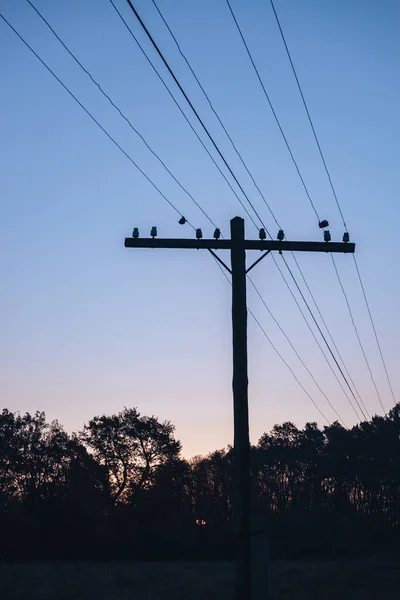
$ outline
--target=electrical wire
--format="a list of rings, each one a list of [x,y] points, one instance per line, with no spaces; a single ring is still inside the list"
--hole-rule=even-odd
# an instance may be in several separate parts
[[[61,80],[50,68],[33,49],[23,38],[17,31],[7,20],[1,13],[0,16],[3,20],[12,30],[26,46],[35,56],[42,64],[55,78],[62,86],[87,114],[113,142],[124,154],[152,184],[162,196],[168,203],[172,205],[165,196],[153,183],[147,176],[136,164],[129,156],[110,135],[92,115]],[[313,402],[316,407],[319,410],[317,406],[309,394],[304,390]],[[80,66],[85,70],[90,77],[90,75],[79,62]],[[55,35],[59,39],[57,35],[54,30],[52,30]],[[181,214],[174,206],[173,208],[180,214]],[[99,88],[101,90],[100,86],[93,80]],[[68,50],[64,43],[63,42],[63,46]],[[274,319],[278,326],[280,324]],[[27,0],[30,5],[32,3],[28,0]],[[77,62],[79,61],[73,56]],[[189,225],[194,229],[193,225]],[[319,389],[322,390],[317,383]],[[315,378],[312,379],[316,382]],[[32,8],[36,8],[33,6],[32,4]],[[69,52],[71,55],[73,53]],[[208,215],[205,216],[209,218]],[[292,370],[293,375],[295,376],[293,372]],[[323,414],[320,410],[320,411],[323,416]],[[297,354],[296,352],[297,356],[300,356]],[[311,372],[308,370],[307,368],[308,372]],[[302,385],[302,389],[304,389]],[[110,100],[112,103],[111,99]],[[340,419],[340,415],[339,416]]]
[[[275,6],[273,0],[269,0],[282,38],[286,51],[298,88],[307,116],[323,165],[340,215],[346,232],[348,229],[340,203],[327,164],[308,106],[294,64]],[[384,357],[372,314],[370,309],[368,300],[356,257],[353,254],[353,259],[367,309],[377,345],[379,350],[380,356],[394,404],[396,400]],[[347,304],[349,304],[346,293],[341,281],[339,273],[337,273],[339,282],[344,294]],[[362,351],[365,357],[364,349],[361,343]],[[371,379],[372,375],[370,370]]]
[[[342,418],[332,404],[327,395],[320,386],[316,380],[312,373],[303,360],[288,336],[285,331],[277,320],[267,304],[256,286],[250,276],[248,276],[248,280],[249,280],[253,288],[259,297],[262,303],[281,332],[291,347],[293,351],[303,366],[306,370],[321,393],[327,401],[332,410],[333,410],[345,427],[347,427]]]
[[[285,263],[300,294],[309,310],[311,316],[332,357],[346,384],[349,390],[357,404],[360,411],[365,419],[367,420],[365,413],[353,391],[342,369],[330,347],[330,346],[318,323],[304,298],[304,295],[295,278],[284,256],[282,254],[282,258]],[[367,411],[368,418],[370,419],[370,416]]]
[[[260,216],[256,210],[222,154],[198,113],[159,48],[130,0],[126,0],[149,38],[152,44],[186,100],[225,164],[240,189],[246,198],[261,223],[265,226]],[[154,0],[153,1],[154,5],[176,44],[180,53],[188,66],[199,86],[203,92],[211,108],[229,139],[240,159],[258,190],[276,223],[280,227],[279,223],[269,205],[261,190],[256,183],[251,173],[218,114],[215,110],[204,88],[195,73],[186,57],[182,51],[178,42],[172,31]],[[342,422],[343,421],[305,364],[300,357],[284,331],[274,317],[275,321],[295,351],[297,355],[332,408]],[[263,302],[268,311],[269,310],[263,298],[253,282],[252,283]]]
[[[356,416],[357,420],[361,420],[360,417],[347,392],[333,367],[323,349],[313,329],[307,319],[302,309],[296,296],[285,278],[279,265],[276,262],[276,265],[283,279],[285,284],[289,291],[305,323],[316,343],[324,359],[332,373],[350,405],[354,412]]]
[[[174,73],[171,68],[137,11],[132,4],[131,0],[127,0],[127,2],[150,41],[180,90],[198,120],[222,158],[243,194],[271,239],[273,238],[245,192],[225,159],[219,149],[205,125]],[[302,298],[311,314],[312,312],[303,294],[302,293]],[[328,346],[330,353],[334,356],[333,352],[330,347],[325,337],[324,339],[325,342]],[[341,368],[340,373],[345,377]],[[287,283],[282,272],[281,274],[285,281]],[[243,206],[242,200],[239,200],[242,206]],[[313,314],[313,318],[316,323],[317,322]],[[113,1],[110,0],[114,7],[115,8]],[[252,219],[253,224],[255,224],[254,219]],[[345,379],[347,385],[349,385],[347,380]],[[277,264],[275,258],[274,259],[275,264]],[[292,272],[290,276],[294,277]],[[299,172],[300,178],[302,174]],[[297,288],[299,286],[296,281]],[[305,317],[301,310],[304,319]],[[338,365],[336,358],[335,361]],[[312,202],[311,197],[310,200]],[[352,394],[354,396],[353,391]]]
[[[311,395],[306,389],[300,381],[289,364],[282,355],[274,344],[257,318],[251,309],[247,307],[248,312],[254,320],[269,343],[275,352],[288,369],[297,383],[310,400],[316,409],[326,421],[330,425],[332,425]],[[218,267],[230,285],[232,285],[231,281],[220,264],[216,261],[215,261]],[[339,417],[339,419],[343,422],[339,414],[333,409]],[[275,322],[279,325],[274,317]],[[317,383],[318,388],[320,389],[318,385]]]
[[[0,17],[16,35],[48,71],[60,84],[90,118],[135,167],[146,179],[175,211],[178,215],[182,216],[182,212],[177,209],[177,208],[158,187],[151,179],[138,165],[132,158],[101,124],[80,101],[47,64],[26,41],[6,18],[0,12]],[[186,221],[193,230],[196,228],[186,219]]]
[[[33,9],[46,25],[68,53],[99,90],[102,94],[110,103],[113,107],[127,123],[131,129],[138,135],[144,144],[183,191],[193,202],[214,227],[216,228],[217,226],[192,195],[171,171],[166,164],[157,153],[153,150],[144,137],[126,116],[119,107],[105,91],[91,74],[78,59],[76,56],[68,47],[59,36],[47,20],[30,0],[26,0]]]
[[[371,312],[369,303],[364,286],[363,282],[357,262],[355,257],[353,254],[353,258],[356,270],[361,288],[367,309],[372,327],[379,351],[381,359],[392,396],[394,402],[396,405],[396,400],[393,389],[391,381],[389,377],[388,371],[379,340],[376,329],[373,317]]]
[[[309,122],[317,145],[322,162],[330,184],[331,189],[333,194],[341,217],[346,231],[347,231],[347,226],[344,217],[331,177],[317,134],[305,99],[291,55],[276,11],[273,0],[269,0],[272,7],[277,24],[284,44],[289,61],[298,87]]]
[[[257,225],[254,219],[245,206],[234,188],[216,161],[192,124],[172,93],[156,68],[153,64],[126,21],[121,13],[116,6],[113,0],[109,0],[115,11],[125,26],[131,36],[141,51],[151,67],[163,85],[175,104],[190,127],[214,164],[221,175],[224,179],[231,190],[254,225],[257,229]]]
[[[329,420],[327,418],[318,406],[312,397],[299,380],[292,369],[288,363],[281,354],[273,343],[257,318],[252,311],[248,308],[249,313],[255,321],[270,344],[279,357],[289,370],[296,381],[301,388],[311,401],[315,407],[325,420],[330,424]]]
[[[329,337],[342,365],[344,370],[356,393],[358,398],[365,408],[365,406],[360,393],[350,373],[333,337],[329,328],[320,310],[313,293],[311,289],[297,260],[295,253],[291,253],[295,263],[302,277],[303,281],[316,309]]]
[[[239,151],[218,113],[215,109],[204,87],[195,72],[186,56],[182,50],[180,45],[170,26],[162,13],[155,0],[152,0],[153,4],[175,43],[180,54],[183,58],[205,97],[208,102],[211,109],[215,115],[235,151],[253,182],[256,188],[260,194],[275,222],[281,230],[282,228],[270,206]],[[294,253],[291,253],[293,257],[310,294],[321,318],[328,332],[328,334],[342,363],[347,375],[353,386],[360,400],[362,401],[361,397],[340,354],[327,325],[313,295],[297,260]],[[285,279],[282,272],[280,271],[283,278]]]
[[[254,185],[258,191],[276,224],[281,230],[281,227],[265,196],[260,188],[238,149],[220,116],[214,107],[210,99],[210,98],[195,72],[186,56],[182,50],[180,45],[177,39],[155,0],[152,0],[153,4],[175,43],[180,54],[186,63],[193,76],[209,104],[210,108],[216,117],[222,128],[229,140],[233,148],[251,179]]]
[[[266,98],[279,129],[286,146],[289,152],[292,161],[295,167],[311,206],[319,222],[320,222],[320,218],[314,203],[309,192],[296,160],[290,146],[279,119],[274,108],[259,72],[253,58],[239,24],[229,1],[230,0],[226,0],[230,12],[240,36],[257,77]]]
[[[273,114],[296,169],[304,189],[312,207],[318,219],[319,217],[314,204],[306,186],[304,180],[297,163],[294,157],[282,127],[273,106],[249,48],[236,17],[229,1],[230,0],[226,0],[229,10],[237,28],[250,60],[257,77]],[[274,11],[284,42],[295,77],[298,84],[299,90],[304,103],[311,127],[313,131],[328,178],[340,213],[346,230],[347,228],[337,197],[327,165],[321,149],[309,111],[291,58],[274,6],[273,7]],[[298,268],[304,280],[305,279],[303,274],[296,259],[295,260]],[[362,399],[357,389],[357,394],[364,405]],[[329,336],[332,339],[329,329],[327,329]],[[326,328],[325,320],[323,319],[324,324]],[[339,281],[341,276],[338,275]],[[317,311],[320,313],[318,306]],[[345,384],[348,385],[348,380]],[[352,383],[355,388],[354,382]],[[308,283],[307,288],[309,289]],[[315,299],[313,298],[314,304]]]
[[[331,257],[332,263],[340,286],[346,303],[351,321],[362,353],[373,384],[380,404],[385,415],[386,411],[383,405],[379,391],[376,383],[367,357],[356,325],[351,307],[349,303],[348,298],[346,293],[337,268],[336,262],[332,254]]]
[[[201,126],[217,152],[248,203],[259,220],[261,222],[263,222],[256,208],[246,193],[220,149],[193,104],[183,88],[157,44],[130,0],[126,0],[128,4],[154,48],[176,84],[192,110]],[[240,201],[243,208],[245,208],[241,200]]]

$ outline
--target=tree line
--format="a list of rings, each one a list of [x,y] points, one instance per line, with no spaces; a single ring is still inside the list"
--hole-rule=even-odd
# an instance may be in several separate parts
[[[0,558],[7,560],[96,559],[231,559],[233,544],[232,508],[232,479],[233,449],[229,447],[187,460],[182,457],[182,448],[172,423],[141,415],[135,408],[126,408],[118,414],[93,417],[81,432],[69,435],[58,421],[47,422],[43,412],[21,414],[5,409],[0,413]],[[358,556],[380,552],[395,552],[399,544],[400,498],[400,407],[399,403],[384,417],[376,416],[349,429],[336,422],[321,429],[314,423],[307,423],[302,430],[289,422],[276,425],[251,448],[252,515],[265,521],[272,557],[289,559],[310,556]]]

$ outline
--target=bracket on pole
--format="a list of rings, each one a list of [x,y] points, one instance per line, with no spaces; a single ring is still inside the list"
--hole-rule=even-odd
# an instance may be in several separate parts
[[[270,250],[268,250],[258,259],[246,270],[246,274],[252,269],[262,260],[272,251]]]
[[[232,275],[232,271],[220,258],[211,248],[208,248],[209,251],[220,264]]]

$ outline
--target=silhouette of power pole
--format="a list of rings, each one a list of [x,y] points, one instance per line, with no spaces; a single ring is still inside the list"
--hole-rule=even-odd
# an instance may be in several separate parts
[[[293,251],[351,253],[355,252],[355,244],[349,242],[349,235],[345,233],[342,242],[331,242],[329,231],[324,231],[324,242],[307,242],[285,241],[283,231],[279,231],[277,240],[266,240],[265,229],[260,229],[260,240],[245,240],[244,220],[238,216],[230,221],[231,239],[220,239],[220,229],[215,230],[214,239],[202,239],[201,229],[196,230],[196,239],[156,239],[157,231],[154,226],[151,232],[152,238],[141,239],[136,228],[133,233],[133,237],[125,239],[125,247],[130,248],[197,249],[207,249],[231,275],[232,283],[233,370],[234,448],[234,523],[236,542],[236,600],[252,600],[257,592],[251,589],[251,546],[250,515],[251,501],[250,478],[250,449],[248,407],[247,325],[246,274],[272,251]],[[250,267],[246,269],[246,250],[256,250],[264,252]],[[231,250],[231,269],[215,254],[214,250]],[[320,223],[321,228],[328,226],[327,221]],[[183,216],[180,223],[185,223]]]

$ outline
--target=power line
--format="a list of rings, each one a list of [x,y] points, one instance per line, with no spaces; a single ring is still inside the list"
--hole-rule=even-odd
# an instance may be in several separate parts
[[[336,262],[332,255],[332,261],[335,272],[340,286],[346,303],[352,324],[362,353],[373,384],[380,404],[385,415],[386,414],[377,385],[373,376],[373,374],[363,345],[356,325],[349,301],[342,282],[337,268]]]
[[[193,202],[214,227],[218,227],[216,225],[193,196],[182,184],[172,172],[158,154],[153,150],[144,137],[114,102],[110,96],[106,93],[97,81],[78,59],[74,53],[69,49],[50,24],[30,0],[26,0],[33,9],[46,25],[68,53],[96,86],[102,94],[110,103],[113,107],[127,123],[129,126],[140,138],[145,145],[184,192]]]
[[[394,402],[396,405],[396,401],[390,378],[388,372],[377,333],[372,315],[369,304],[366,294],[362,278],[359,269],[358,264],[354,257],[353,257],[356,270],[361,288],[370,319],[374,334],[377,344],[382,362],[391,393]]]
[[[284,276],[280,266],[276,263],[277,268],[281,275],[304,321],[315,341],[329,368],[334,376],[341,389],[359,421],[360,417],[350,399],[338,376],[336,372],[332,366],[320,343],[317,338],[315,333],[307,319],[293,291]],[[310,311],[309,305],[305,302],[308,309]],[[287,264],[290,273],[291,272],[288,266]],[[302,294],[303,300],[304,298]]]
[[[297,163],[294,157],[286,137],[273,106],[249,48],[236,17],[230,4],[229,0],[226,0],[228,6],[231,14],[239,33],[257,77],[276,121],[296,169],[304,189],[313,209],[319,221],[319,217],[314,204],[306,186],[304,180]],[[288,54],[290,62],[292,66],[302,99],[315,137],[326,172],[344,224],[345,229],[347,230],[347,226],[344,220],[343,216],[331,178],[325,159],[323,155],[307,105],[296,73],[294,67],[286,42],[284,38],[282,29],[276,15],[276,17]],[[296,263],[304,279],[303,275],[296,259]],[[330,337],[332,337],[328,329]],[[357,262],[354,256],[355,263]],[[348,385],[348,380],[345,384]],[[362,402],[361,396],[359,396],[361,401]],[[275,8],[274,13],[276,14]],[[272,5],[272,0],[270,0]],[[385,366],[385,371],[387,371]]]
[[[347,386],[349,390],[357,404],[360,411],[365,419],[367,421],[367,418],[346,377],[343,371],[331,349],[329,344],[318,323],[308,305],[304,297],[304,295],[283,255],[282,254],[282,258],[285,263],[298,290],[306,305],[315,324],[329,351]],[[368,418],[370,418],[370,416],[367,411]]]
[[[311,401],[315,407],[325,420],[330,424],[329,420],[327,418],[318,406],[312,397],[302,384],[295,374],[291,367],[278,350],[269,337],[265,330],[262,326],[257,318],[251,310],[252,309],[248,309],[249,313],[255,321],[270,344],[279,357],[289,370],[296,381],[301,388]]]
[[[206,91],[195,72],[186,56],[182,50],[180,45],[170,26],[166,20],[155,0],[152,0],[153,4],[174,41],[180,54],[184,60],[209,104],[210,107],[228,138],[232,146],[259,193],[275,222],[280,229],[281,227],[265,196],[260,188],[238,149],[226,127],[212,103],[209,96]]]
[[[295,253],[292,253],[292,256],[299,271],[302,277],[303,281],[316,309],[323,324],[331,341],[334,348],[341,362],[345,372],[355,391],[361,403],[365,406],[360,393],[347,367],[327,324],[318,305],[313,293],[311,289],[297,260]]]
[[[138,165],[132,158],[109,133],[71,91],[46,63],[26,41],[4,16],[0,13],[1,18],[40,62],[46,69],[60,84],[75,101],[112,142],[136,168],[147,180],[173,209],[181,216],[183,214],[177,208],[165,195],[151,179]],[[190,227],[195,230],[195,227],[190,222],[186,220]]]
[[[184,59],[191,72],[207,100],[213,112],[214,113],[253,182],[263,199],[278,227],[281,227],[272,210],[237,148],[233,140],[215,109],[208,95],[190,64],[171,29],[159,8],[156,2],[152,0],[155,7],[173,39],[181,55]],[[263,226],[265,227],[263,221],[246,194],[233,173],[204,124],[198,113],[179,82],[165,58],[158,47],[150,33],[131,2],[127,0],[130,7],[155,48],[172,77],[197,118],[223,160],[253,210]],[[319,385],[294,348],[288,337],[274,317],[275,321],[296,353],[296,354],[311,376],[316,384],[327,400],[334,411],[342,422],[343,421],[330,402],[328,398]],[[251,282],[269,312],[270,311],[255,284]],[[272,238],[271,234],[267,231],[269,236]]]
[[[273,0],[270,1],[275,17],[291,66],[303,103],[319,152],[322,161],[330,184],[331,189],[335,199],[344,226],[347,232],[347,227],[342,210],[340,206],[338,198],[324,157],[317,134],[303,93],[291,55],[275,8]]]
[[[218,113],[215,109],[204,87],[195,72],[186,56],[182,50],[180,45],[170,26],[162,13],[155,0],[152,0],[153,4],[174,41],[177,47],[179,52],[185,61],[188,67],[208,102],[211,109],[219,122],[246,170],[269,210],[275,222],[281,230],[282,228],[270,206],[239,151]],[[294,253],[291,254],[304,281],[325,327],[337,353],[342,363],[347,375],[353,386],[361,402],[363,401],[354,383],[340,353],[313,295]]]
[[[229,9],[240,36],[257,77],[274,117],[286,146],[289,152],[292,161],[295,167],[311,206],[319,222],[320,222],[320,218],[316,208],[308,190],[308,189],[292,151],[279,119],[274,108],[259,72],[253,58],[239,24],[234,13],[229,0],[226,0]]]
[[[257,318],[251,309],[248,307],[247,309],[249,314],[250,314],[275,352],[291,373],[293,377],[297,383],[310,400],[316,409],[327,422],[329,426],[331,424],[327,417],[326,417],[313,398],[303,385],[295,374],[293,370],[274,344]],[[231,286],[231,281],[220,264],[216,261],[217,265],[228,282]],[[341,421],[343,422],[339,414],[335,411]],[[253,286],[255,287],[253,282],[250,280]],[[274,317],[275,322],[279,325]],[[319,389],[321,388],[316,384]],[[311,378],[312,376],[310,372]]]
[[[53,76],[79,105],[85,112],[98,126],[107,136],[147,179],[170,205],[180,214],[181,214],[172,204],[153,182],[149,178],[123,149],[95,118],[69,89],[24,39],[0,12],[0,16],[3,20],[42,64]],[[304,390],[310,398],[314,404],[315,403],[309,394]],[[195,228],[187,221],[193,229]],[[297,379],[292,370],[293,376]],[[94,81],[99,88],[101,87]],[[67,49],[64,43],[63,46]],[[85,71],[84,67],[80,65]],[[319,410],[317,406],[315,405],[317,409]],[[56,36],[57,34],[53,31]],[[27,1],[31,4],[31,2]],[[304,389],[302,385],[302,389]]]
[[[161,59],[187,102],[198,120],[220,155],[225,164],[234,178],[240,189],[261,223],[266,230],[270,238],[272,239],[271,234],[265,226],[263,221],[240,184],[212,137],[198,113],[190,100],[184,90],[158,46],[130,0],[127,0],[129,6],[134,13],[138,21]],[[302,297],[307,306],[308,310],[312,313],[311,309],[308,304],[303,294]],[[325,342],[328,346],[330,353],[334,356],[332,351],[325,337]],[[252,220],[253,224],[257,227],[253,218]],[[340,373],[344,376],[343,372],[340,368]],[[282,272],[281,274],[285,281],[287,283]],[[305,317],[301,310],[300,311],[304,319]],[[112,0],[110,0],[114,7],[116,8]],[[242,206],[243,206],[242,201],[238,198]],[[313,314],[314,321],[317,322]],[[275,258],[274,259],[275,264],[277,264]],[[290,276],[294,277],[292,272]],[[347,385],[349,385],[347,379],[346,381]],[[296,281],[297,288],[299,286]],[[298,170],[300,176],[301,178],[301,174]],[[336,358],[335,361],[338,365]]]
[[[153,64],[131,29],[119,10],[116,6],[113,0],[109,0],[115,11],[123,23],[133,39],[141,51],[155,73],[165,88],[175,104],[201,144],[216,167],[243,208],[257,229],[257,225],[252,216],[245,206],[234,188],[216,161],[192,124],[172,93],[156,68]]]
[[[299,360],[308,373],[319,390],[323,396],[324,396],[332,410],[333,410],[345,427],[347,427],[340,415],[334,407],[326,394],[320,386],[316,380],[312,373],[303,360],[288,336],[275,317],[256,286],[250,276],[248,276],[249,281],[259,297],[261,301],[273,320],[280,330],[289,344]]]
[[[276,10],[274,4],[273,0],[269,0],[286,50],[286,51],[299,91],[314,137],[330,186],[332,192],[346,232],[348,229],[331,176],[321,145],[319,141],[309,109],[299,80],[285,36]],[[374,321],[370,309],[363,282],[356,257],[352,256],[360,284],[374,334],[387,380],[394,403],[396,403],[395,396],[379,340]],[[348,302],[346,294],[338,274],[339,282],[345,296],[346,302]]]
[[[183,88],[157,44],[130,0],[127,0],[127,2],[148,38],[179,89],[195,115],[201,126],[211,142],[233,178],[243,195],[244,196],[259,220],[262,224],[262,219],[234,173],[205,124],[188,96]],[[242,201],[240,200],[243,207],[244,208]]]
[[[178,214],[182,214],[168,199],[161,191],[133,160],[95,118],[52,70],[50,68],[24,39],[17,31],[0,12],[0,16],[3,20],[42,64],[53,76],[96,124],[130,161],[145,177]],[[324,418],[327,420],[326,418],[317,406],[312,398],[299,381],[292,370],[271,342],[270,342],[273,347],[278,353],[278,354],[288,367],[292,373],[296,380]],[[263,331],[266,336],[266,334],[258,320],[256,320]],[[188,222],[190,226],[194,229],[193,225]]]

